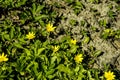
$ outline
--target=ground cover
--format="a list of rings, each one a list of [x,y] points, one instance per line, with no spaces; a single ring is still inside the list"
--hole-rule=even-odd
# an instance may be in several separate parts
[[[120,80],[120,0],[0,0],[0,58],[0,80]]]

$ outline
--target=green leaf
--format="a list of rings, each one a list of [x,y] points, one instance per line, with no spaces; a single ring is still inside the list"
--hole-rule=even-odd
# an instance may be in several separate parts
[[[42,5],[38,5],[36,11],[36,13],[40,13],[40,11],[45,7]]]
[[[42,5],[38,5],[34,3],[33,2],[31,11],[33,15],[33,17],[37,17],[37,15],[39,15],[41,10],[45,7]]]
[[[10,36],[7,34],[5,34],[4,37],[6,40],[10,40]]]
[[[42,19],[42,18],[46,18],[48,16],[44,15],[38,15],[40,16],[36,16],[35,19],[36,21]]]
[[[87,43],[91,40],[90,39],[87,35],[85,38],[84,36],[83,44],[89,44]]]
[[[95,72],[95,76],[96,80],[99,80],[98,72],[96,70]]]
[[[96,57],[100,56],[102,53],[102,51],[98,50],[94,52],[96,53],[92,54]]]
[[[0,79],[3,79],[8,77],[5,75],[0,75]]]
[[[55,67],[55,63],[52,64],[51,63],[49,69],[53,69]]]
[[[39,50],[38,48],[38,52],[37,55],[39,55],[46,49],[44,48],[40,48]]]
[[[75,0],[66,0],[67,3],[71,3]]]
[[[34,2],[32,5],[32,10],[31,10],[33,14],[34,14],[36,10],[36,6]]]
[[[34,63],[33,60],[26,68],[27,71],[31,73],[31,71],[30,67],[35,64]]]
[[[29,51],[27,48],[26,48],[24,48],[24,50],[28,57],[29,56],[31,55],[30,49]]]
[[[47,69],[47,65],[43,64],[42,63],[42,67],[44,70],[45,72]]]
[[[68,74],[72,74],[71,70],[69,69],[71,68],[66,67],[62,64],[58,65],[59,66],[55,69],[57,69],[61,72],[64,72]]]
[[[76,72],[78,72],[80,68],[79,67],[78,65],[74,70]]]
[[[24,38],[19,38],[20,44],[26,44],[26,40],[25,42]]]
[[[46,74],[47,76],[53,74],[55,70],[56,69],[51,69],[47,71]]]
[[[71,47],[69,51],[71,52],[69,53],[76,53],[78,46],[74,45],[72,46]]]
[[[90,80],[92,77],[90,70],[89,72],[88,70],[87,75],[89,79]]]
[[[12,39],[14,36],[14,31],[15,31],[14,27],[12,27],[10,33],[10,38]]]
[[[37,80],[40,80],[42,76],[42,72],[39,72],[37,76]]]
[[[48,75],[48,77],[50,80],[54,78],[56,76],[54,75]]]
[[[48,39],[47,42],[46,40],[43,44],[43,47],[46,47],[49,43]]]
[[[13,43],[13,44],[15,47],[23,49],[23,46],[21,44],[17,43]]]
[[[51,56],[51,64],[53,64],[57,58],[57,56],[53,56],[52,58]]]
[[[38,69],[37,71],[38,67],[38,63],[36,62],[32,62],[34,63],[34,67],[32,67],[35,75],[39,74],[38,73]]]

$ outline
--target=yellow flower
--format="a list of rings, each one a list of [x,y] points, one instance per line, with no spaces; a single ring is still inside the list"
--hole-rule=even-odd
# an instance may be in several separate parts
[[[26,35],[27,39],[31,39],[35,38],[35,34],[32,32],[28,32],[30,33]]]
[[[46,26],[47,32],[53,32],[56,27],[53,27],[53,24],[48,23]]]
[[[105,72],[104,76],[106,79],[107,80],[111,80],[115,79],[115,74],[114,76],[113,72],[109,71],[107,72]]]
[[[53,48],[53,52],[57,52],[59,50],[60,46],[54,46]]]
[[[81,54],[79,54],[74,57],[75,62],[80,63],[81,63],[83,59],[83,55]]]
[[[73,39],[72,38],[71,43],[75,45],[77,41],[75,40],[77,39]]]
[[[5,54],[3,52],[1,56],[0,54],[0,62],[7,61],[8,61],[7,55],[3,55]]]

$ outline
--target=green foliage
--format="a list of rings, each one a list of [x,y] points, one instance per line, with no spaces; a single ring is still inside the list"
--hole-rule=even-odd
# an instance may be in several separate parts
[[[44,5],[38,5],[34,3],[33,2],[31,10],[33,18],[36,20],[34,21],[39,21],[41,19],[46,17],[48,16],[41,14],[43,15],[39,14],[43,11],[41,11],[44,7]]]
[[[10,0],[0,0],[1,7],[5,8],[9,8],[22,7],[20,6],[25,5],[27,0],[16,0],[18,1]]]
[[[120,37],[120,30],[115,30],[109,29],[105,29],[102,33],[101,37],[105,39],[108,39],[112,37],[114,39],[119,39]]]
[[[81,3],[83,2],[77,1],[76,1],[73,6],[73,11],[74,9],[75,14],[79,14],[80,12],[84,7],[85,6]]]
[[[106,20],[102,20],[99,22],[100,26],[106,27],[107,25],[107,24]]]

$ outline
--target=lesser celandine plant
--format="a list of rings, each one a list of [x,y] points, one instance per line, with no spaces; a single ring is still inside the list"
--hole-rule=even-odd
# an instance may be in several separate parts
[[[52,46],[53,50],[54,53],[58,51],[60,47],[59,45],[55,46]]]
[[[77,54],[74,58],[75,62],[80,63],[81,63],[83,59],[83,55],[81,54]]]
[[[48,23],[46,26],[47,33],[48,32],[53,32],[56,27],[53,27],[53,24]]]
[[[7,55],[4,54],[4,51],[0,56],[0,62],[8,61]]]
[[[96,69],[96,63],[98,59],[102,54],[103,50],[97,48],[94,44],[94,35],[100,38],[100,40],[107,39],[111,40],[119,39],[120,31],[114,28],[114,25],[116,28],[117,20],[114,16],[116,16],[119,12],[117,9],[117,0],[109,0],[104,2],[104,0],[48,0],[0,0],[0,11],[1,9],[0,18],[0,74],[0,80],[116,80],[120,80],[120,74],[116,72],[117,68],[110,69],[112,67],[104,68],[99,68],[99,63]],[[104,9],[99,10],[99,6],[103,8],[108,10],[102,10]],[[94,31],[90,28],[94,25]],[[89,7],[90,4],[93,7]],[[100,33],[100,36],[96,35]],[[104,54],[108,54],[105,51]],[[112,5],[115,3],[116,5]],[[114,20],[116,20],[115,22],[114,24]],[[97,46],[100,47],[101,45]]]
[[[104,73],[104,78],[105,76],[106,80],[114,80],[115,78],[114,72],[109,71]]]
[[[26,36],[26,38],[30,40],[30,39],[34,39],[35,37],[35,33],[31,32],[29,32]]]
[[[71,39],[71,44],[75,45],[77,41],[75,40],[77,39]]]

